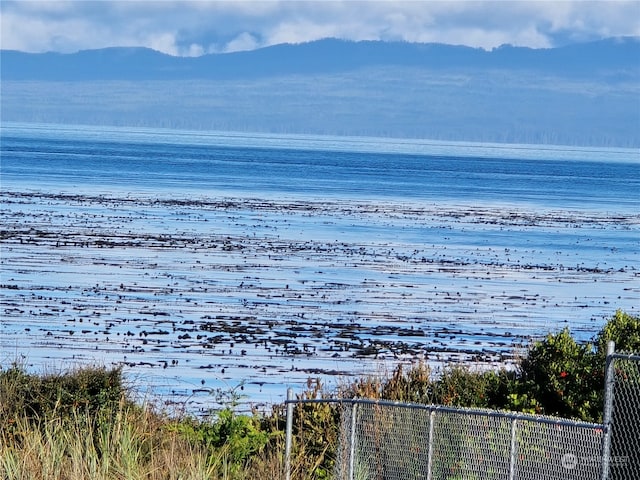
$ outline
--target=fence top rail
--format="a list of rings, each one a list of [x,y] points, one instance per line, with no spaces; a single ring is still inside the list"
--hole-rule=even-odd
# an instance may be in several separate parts
[[[359,398],[347,399],[332,398],[328,399],[298,399],[286,400],[284,404],[301,404],[324,403],[353,404],[371,405],[426,410],[433,412],[454,413],[480,416],[504,418],[515,420],[523,420],[555,425],[595,429],[593,430],[603,429],[603,424],[555,417],[499,410],[472,408],[455,407],[429,404],[405,403],[386,400],[382,400]]]
[[[617,352],[610,355],[611,358],[618,359],[630,360],[640,362],[640,354],[633,353],[629,353]]]

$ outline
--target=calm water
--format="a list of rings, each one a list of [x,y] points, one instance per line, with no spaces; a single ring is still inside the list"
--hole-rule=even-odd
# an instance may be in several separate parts
[[[4,363],[22,355],[33,368],[91,362],[123,364],[139,386],[203,409],[210,403],[212,390],[241,386],[251,402],[279,401],[288,385],[300,386],[310,375],[333,381],[345,375],[388,372],[397,362],[427,361],[437,365],[453,360],[498,364],[509,360],[528,339],[568,326],[580,339],[590,339],[617,308],[639,314],[640,200],[640,160],[637,150],[473,144],[362,138],[258,135],[11,124],[2,126],[2,328],[0,360]]]
[[[31,184],[35,188],[43,184],[63,191],[78,188],[96,191],[166,192],[181,195],[200,193],[208,195],[248,195],[258,197],[303,197],[382,200],[518,204],[529,203],[533,207],[576,207],[615,211],[637,211],[638,199],[633,193],[638,188],[639,152],[621,149],[590,149],[470,144],[422,143],[418,141],[322,137],[210,134],[144,130],[138,131],[39,127],[25,128],[5,126],[3,130],[3,182],[5,186]]]

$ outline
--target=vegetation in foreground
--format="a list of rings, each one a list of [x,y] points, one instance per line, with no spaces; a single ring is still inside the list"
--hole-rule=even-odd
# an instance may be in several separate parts
[[[0,478],[38,480],[165,479],[284,479],[284,405],[275,405],[270,413],[237,414],[232,403],[208,419],[165,415],[131,401],[120,369],[90,367],[60,374],[32,375],[15,363],[0,370]],[[607,340],[614,340],[619,351],[640,351],[640,318],[618,311],[589,344],[578,344],[566,329],[533,344],[514,370],[474,371],[464,366],[450,366],[435,377],[426,365],[418,365],[406,370],[398,367],[389,378],[361,378],[335,392],[329,392],[316,381],[310,381],[300,398],[362,397],[410,402],[504,409],[560,416],[590,421],[600,421],[603,401],[604,363]],[[294,428],[295,442],[292,463],[294,479],[325,479],[331,476],[338,439],[338,410],[334,403],[296,405]]]

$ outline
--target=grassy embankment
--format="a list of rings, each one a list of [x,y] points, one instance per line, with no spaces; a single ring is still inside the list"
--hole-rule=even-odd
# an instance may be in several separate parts
[[[232,405],[207,419],[163,414],[132,401],[120,370],[91,367],[58,374],[32,375],[15,363],[0,369],[0,478],[32,480],[47,479],[89,480],[114,479],[284,479],[284,405],[276,405],[270,413],[236,414]],[[311,380],[304,397],[364,397],[423,403],[508,409],[596,421],[601,420],[606,342],[613,338],[619,350],[640,351],[640,318],[617,311],[590,344],[577,344],[566,330],[534,343],[515,370],[479,372],[460,366],[451,366],[435,377],[426,365],[418,365],[406,371],[399,368],[388,378],[365,378],[354,381],[337,392],[330,392]],[[295,442],[293,457],[294,479],[321,479],[330,477],[338,438],[338,409],[333,404],[308,404],[297,407],[294,429]]]

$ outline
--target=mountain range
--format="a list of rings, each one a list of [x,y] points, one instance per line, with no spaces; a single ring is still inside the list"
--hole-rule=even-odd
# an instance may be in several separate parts
[[[92,124],[219,130],[407,137],[450,140],[640,147],[640,37],[624,37],[546,49],[533,49],[505,45],[490,51],[455,45],[370,41],[357,42],[329,39],[295,45],[283,44],[251,51],[176,58],[147,48],[108,48],[67,54],[0,51],[1,121]]]
[[[163,80],[255,78],[282,75],[301,75],[343,72],[369,67],[410,67],[435,70],[502,69],[535,71],[566,76],[578,76],[600,74],[637,74],[640,70],[640,37],[623,37],[547,49],[535,49],[505,45],[490,51],[463,46],[398,42],[368,41],[357,42],[334,39],[327,39],[295,45],[283,44],[250,51],[205,55],[198,57],[176,57],[146,48],[118,47],[80,51],[72,54],[48,53],[28,53],[6,50],[1,51],[2,67],[0,75],[3,80],[40,80],[44,81],[81,80]]]

